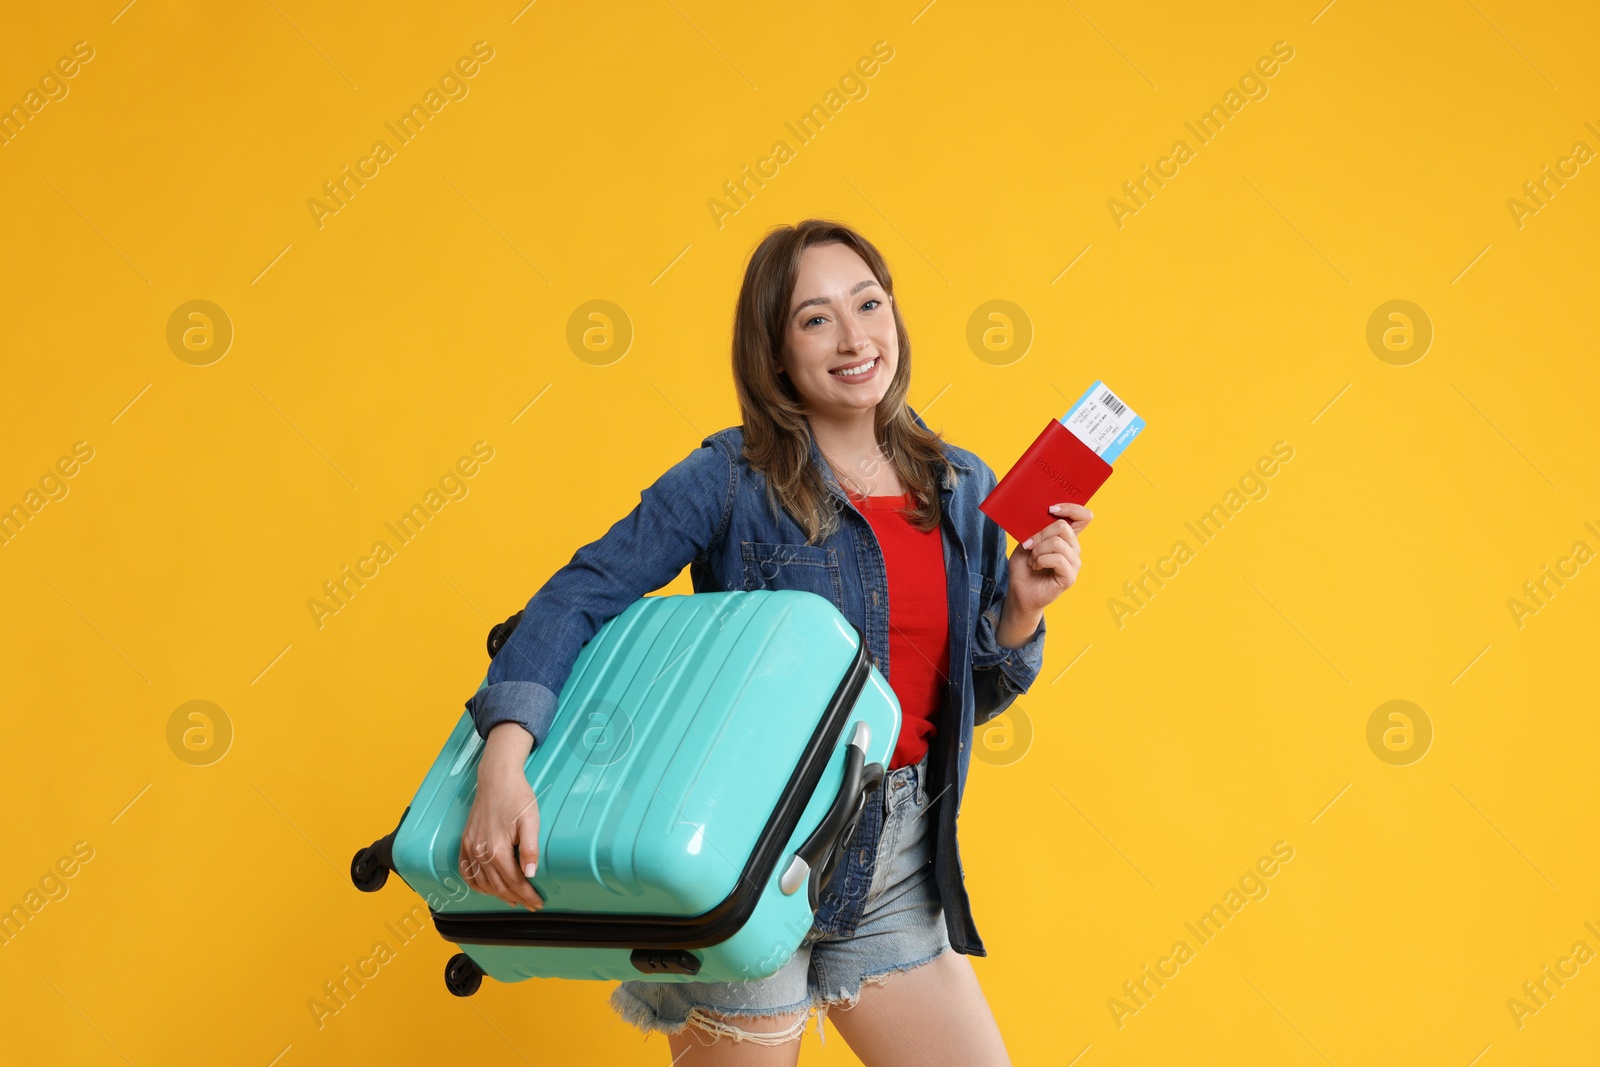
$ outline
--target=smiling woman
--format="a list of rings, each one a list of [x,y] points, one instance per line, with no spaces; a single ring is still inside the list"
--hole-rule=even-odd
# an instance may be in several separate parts
[[[549,740],[579,654],[603,626],[689,568],[696,594],[767,588],[813,594],[831,603],[856,631],[855,648],[879,668],[898,701],[902,727],[884,778],[868,791],[835,869],[813,903],[813,924],[791,956],[756,981],[653,981],[650,962],[613,991],[612,1006],[631,1025],[666,1034],[677,1067],[792,1066],[808,1015],[830,1018],[866,1064],[938,1062],[990,1067],[1008,1063],[1004,1042],[967,956],[987,954],[971,915],[955,829],[978,722],[987,721],[1030,688],[1043,666],[1044,608],[1073,582],[1080,562],[1076,534],[1092,517],[1081,505],[1062,504],[1059,518],[1008,553],[1007,535],[978,506],[998,480],[984,460],[929,428],[908,403],[913,352],[888,263],[872,242],[842,222],[810,219],[769,230],[752,253],[735,304],[730,368],[743,422],[714,433],[641,493],[639,505],[548,579],[535,594],[466,706],[484,743],[457,863],[469,886],[516,907],[540,910],[541,802],[560,812],[565,796],[537,796],[526,772],[530,751]]]
[[[822,383],[830,378],[843,385],[845,392],[823,393],[852,410],[875,406],[882,399],[899,363],[893,317],[889,309],[891,298],[876,280],[870,277],[857,281],[842,295],[815,296],[798,303],[791,318],[797,341],[779,369],[800,391],[822,390]],[[818,246],[815,255],[819,270],[848,271],[859,257],[842,244]],[[825,409],[813,413],[822,416],[826,422],[829,414]]]

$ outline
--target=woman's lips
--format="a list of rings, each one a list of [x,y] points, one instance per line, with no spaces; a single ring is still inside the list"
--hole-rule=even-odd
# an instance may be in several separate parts
[[[860,382],[871,380],[876,374],[880,361],[880,357],[871,357],[868,364],[857,364],[856,367],[869,366],[865,371],[857,369],[855,373],[849,374],[842,374],[836,371],[830,371],[831,376],[847,382]]]

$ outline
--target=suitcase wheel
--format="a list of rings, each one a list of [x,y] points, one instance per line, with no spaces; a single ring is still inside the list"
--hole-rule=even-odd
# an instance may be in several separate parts
[[[363,892],[371,893],[380,890],[386,883],[389,873],[389,868],[381,863],[372,846],[368,846],[357,851],[351,861],[350,872],[352,881],[356,887]]]
[[[450,993],[458,997],[469,997],[476,993],[480,987],[484,973],[470,957],[463,953],[457,953],[448,961],[445,970],[445,983]]]
[[[378,891],[385,885],[389,873],[393,868],[393,846],[400,827],[356,852],[351,862],[350,873],[352,881],[359,890],[369,893]],[[410,809],[409,805],[401,819],[401,825]]]
[[[508,640],[518,625],[523,612],[520,610],[503,622],[493,625],[488,634],[487,641],[487,652],[492,660]]]

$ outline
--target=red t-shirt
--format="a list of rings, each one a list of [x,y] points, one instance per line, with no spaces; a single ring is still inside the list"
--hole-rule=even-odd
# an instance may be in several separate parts
[[[916,763],[925,754],[936,725],[935,715],[945,699],[949,672],[949,607],[941,531],[938,526],[924,533],[914,529],[903,510],[913,505],[913,495],[909,492],[895,496],[850,497],[874,530],[884,556],[889,590],[890,664],[888,680],[901,705],[902,724],[889,770]]]

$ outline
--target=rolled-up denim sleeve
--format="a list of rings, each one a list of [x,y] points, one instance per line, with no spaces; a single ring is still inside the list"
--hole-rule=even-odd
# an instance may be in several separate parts
[[[1004,529],[984,515],[980,556],[986,593],[980,600],[972,647],[972,665],[975,702],[975,723],[980,725],[1004,711],[1017,696],[1027,692],[1042,669],[1046,626],[1043,616],[1035,631],[1024,644],[1015,648],[1000,646],[997,635],[1009,582],[1007,539]],[[977,498],[982,500],[997,482],[993,471],[985,466],[979,474],[986,480]]]
[[[667,470],[641,494],[639,503],[602,536],[578,549],[570,561],[551,576],[530,599],[515,630],[491,662],[485,682],[465,704],[481,737],[504,721],[515,721],[531,733],[537,746],[547,736],[558,705],[558,697],[584,645],[610,620],[643,596],[666,585],[726,534],[738,473],[729,445],[717,437],[706,437],[699,448]]]

